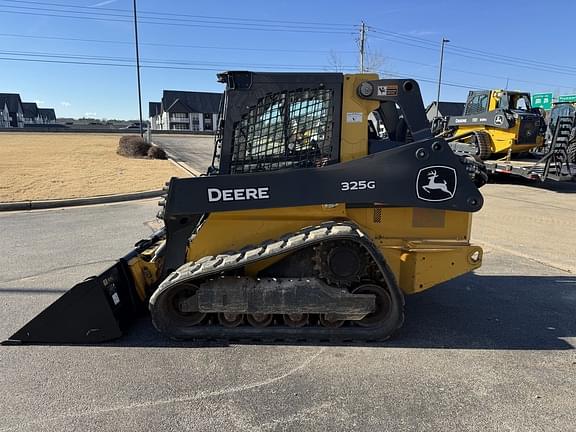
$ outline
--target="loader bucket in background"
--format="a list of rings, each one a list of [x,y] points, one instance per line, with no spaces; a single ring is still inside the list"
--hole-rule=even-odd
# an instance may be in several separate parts
[[[133,289],[133,282],[127,267],[125,257],[99,275],[88,279],[76,285],[64,294],[19,330],[2,344],[25,344],[29,343],[52,344],[88,344],[99,343],[119,338],[136,316],[140,302]]]

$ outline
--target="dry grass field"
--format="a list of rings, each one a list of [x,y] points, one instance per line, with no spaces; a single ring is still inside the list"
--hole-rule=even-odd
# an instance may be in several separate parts
[[[117,155],[116,150],[120,136],[115,134],[25,133],[1,133],[0,138],[0,202],[83,197],[134,192],[158,189],[172,176],[184,177],[188,174],[167,160],[131,159]]]

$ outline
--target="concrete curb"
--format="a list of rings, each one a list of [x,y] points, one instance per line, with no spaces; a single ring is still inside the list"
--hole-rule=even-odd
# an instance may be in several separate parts
[[[49,209],[63,207],[67,207],[119,202],[159,197],[166,192],[162,190],[153,190],[151,191],[146,191],[126,194],[106,195],[92,197],[54,200],[22,201],[16,202],[0,203],[0,211],[17,211],[26,210]]]

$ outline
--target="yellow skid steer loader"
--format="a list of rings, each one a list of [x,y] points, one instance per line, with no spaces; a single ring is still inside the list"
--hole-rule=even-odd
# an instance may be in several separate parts
[[[133,250],[106,271],[73,287],[10,338],[10,343],[98,343],[120,337],[135,316],[148,308],[155,327],[167,336],[179,339],[305,340],[374,341],[389,338],[404,322],[404,296],[417,293],[480,267],[483,250],[470,243],[472,213],[481,209],[484,201],[475,184],[482,184],[482,169],[472,158],[456,155],[442,138],[432,138],[417,82],[410,79],[380,79],[374,74],[345,75],[337,73],[259,73],[236,71],[218,75],[225,88],[212,165],[205,176],[170,180],[160,214],[165,226],[149,238],[139,241]],[[368,116],[376,111],[390,132],[395,130],[404,121],[409,132],[384,138],[369,133]]]

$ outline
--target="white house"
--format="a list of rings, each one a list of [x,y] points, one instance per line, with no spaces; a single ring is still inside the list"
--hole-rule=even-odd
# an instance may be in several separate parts
[[[219,107],[222,94],[218,93],[178,91],[164,90],[161,102],[149,102],[149,108],[150,126],[152,130],[176,130],[199,131],[215,131],[217,126]]]
[[[24,120],[25,125],[35,124],[39,124],[43,123],[43,118],[39,115],[39,111],[36,103],[24,102],[22,104]]]
[[[55,110],[52,108],[38,108],[39,117],[41,118],[41,123],[44,124],[55,124],[56,122],[56,117]]]
[[[6,128],[10,127],[10,116],[8,108],[6,101],[2,101],[0,98],[0,128]]]
[[[8,109],[9,113],[9,127],[13,127],[20,128],[24,127],[24,117],[23,113],[22,102],[19,94],[11,93],[0,93],[0,107],[5,103]]]

